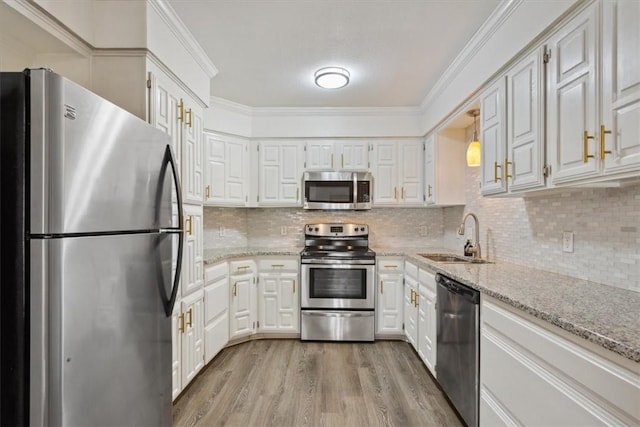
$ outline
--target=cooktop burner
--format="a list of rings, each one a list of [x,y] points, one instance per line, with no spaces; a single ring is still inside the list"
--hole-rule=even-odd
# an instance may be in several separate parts
[[[323,224],[309,224],[305,225],[305,247],[301,254],[301,258],[353,260],[375,260],[375,252],[370,249],[368,245],[368,234],[369,230],[367,225],[363,224],[325,223]]]

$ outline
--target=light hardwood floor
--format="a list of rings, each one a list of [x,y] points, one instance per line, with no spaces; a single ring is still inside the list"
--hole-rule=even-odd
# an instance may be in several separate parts
[[[331,343],[303,342],[296,340],[255,340],[224,349],[174,404],[173,413],[174,426],[327,426],[331,427],[382,426],[458,426],[462,424],[427,370],[408,343],[396,341],[380,341],[373,343]]]

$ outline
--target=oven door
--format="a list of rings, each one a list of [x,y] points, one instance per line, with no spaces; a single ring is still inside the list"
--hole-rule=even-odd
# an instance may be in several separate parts
[[[301,280],[302,284],[301,295],[301,309],[309,309],[327,308],[336,309],[374,309],[374,265],[342,264],[301,264]]]

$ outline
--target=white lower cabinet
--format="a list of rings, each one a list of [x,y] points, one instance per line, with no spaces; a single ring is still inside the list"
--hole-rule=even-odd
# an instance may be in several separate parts
[[[417,347],[418,353],[421,358],[433,375],[436,376],[435,366],[436,360],[436,335],[437,331],[436,326],[437,319],[436,302],[436,288],[435,275],[425,270],[419,268],[418,277],[419,290],[418,315],[418,343]]]
[[[205,364],[210,362],[228,342],[229,338],[229,286],[228,263],[225,262],[206,268],[205,273],[204,300],[204,328],[205,350]]]
[[[376,336],[397,336],[403,334],[404,275],[404,259],[401,257],[378,257],[376,261],[377,267],[376,312]]]
[[[405,262],[405,274],[404,279],[405,283],[404,290],[404,326],[406,338],[417,351],[418,344],[418,306],[419,302],[418,283],[418,268],[414,265],[408,262]]]
[[[202,289],[182,298],[181,304],[181,312],[178,319],[178,327],[181,333],[181,383],[183,388],[191,381],[204,365],[204,347],[203,314],[203,291]]]
[[[299,288],[299,262],[298,257],[288,257],[284,258],[272,258],[258,260],[258,332],[288,332],[299,333],[300,329],[299,320],[300,307]]]
[[[185,326],[181,326],[182,319],[181,302],[179,298],[175,303],[171,318],[172,338],[172,399],[175,399],[179,395],[182,390],[182,383],[181,379],[182,371],[182,359],[181,355],[182,331]]]
[[[572,336],[562,330],[516,310],[492,298],[482,295],[481,303],[480,412],[480,425],[640,425],[640,374],[635,363],[614,354],[609,357],[602,357],[606,351],[588,342]]]
[[[256,286],[256,271],[255,262],[249,258],[249,260],[233,261],[229,263],[229,268],[230,278],[229,282],[230,292],[229,315],[229,339],[241,338],[255,333],[256,326],[256,301],[257,297]]]

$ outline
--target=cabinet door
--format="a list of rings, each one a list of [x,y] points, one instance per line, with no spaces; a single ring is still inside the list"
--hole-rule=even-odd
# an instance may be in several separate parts
[[[404,322],[405,332],[407,339],[416,350],[418,343],[417,341],[418,337],[418,310],[416,300],[418,297],[418,293],[416,292],[417,286],[417,282],[413,279],[405,275],[404,298]]]
[[[369,166],[369,143],[362,141],[343,141],[340,145],[340,169],[351,170],[368,170]]]
[[[402,204],[410,204],[414,205],[423,203],[422,178],[423,145],[421,141],[413,141],[411,142],[401,142],[398,147],[399,153],[399,183],[400,189],[398,190],[399,199]]]
[[[185,222],[184,227],[185,230],[184,237],[185,238],[181,279],[181,288],[182,296],[185,296],[197,290],[202,288],[204,279],[203,246],[203,210],[201,206],[189,205],[183,205],[184,219]]]
[[[501,193],[507,191],[507,184],[504,177],[503,164],[506,158],[505,135],[506,120],[505,119],[505,79],[501,78],[487,89],[481,96],[480,120],[481,136],[482,158],[482,195]]]
[[[604,173],[609,174],[638,171],[640,164],[640,35],[639,27],[640,17],[640,1],[603,1],[603,22],[602,53],[603,57],[602,82],[602,127],[611,134],[599,132],[599,138],[603,138],[599,143],[600,157],[604,157]]]
[[[335,165],[334,160],[334,141],[315,141],[306,143],[306,161],[305,170],[331,170],[340,165]]]
[[[227,274],[207,284],[204,289],[204,315],[205,333],[204,337],[205,343],[205,363],[210,362],[227,343],[229,338],[229,280]]]
[[[204,139],[205,151],[205,203],[220,203],[225,201],[226,161],[226,146],[225,141],[212,134],[205,133]]]
[[[247,200],[246,188],[247,172],[246,160],[248,152],[248,143],[245,141],[226,141],[226,164],[225,187],[225,201],[237,205],[244,205]]]
[[[436,333],[437,335],[436,325],[437,317],[435,305],[436,301],[436,284],[434,275],[422,269],[419,272],[419,299],[418,352],[420,356],[433,375],[436,375],[435,367],[436,361]]]
[[[182,372],[181,379],[183,387],[190,383],[190,382],[204,365],[204,355],[203,294],[201,290],[183,299],[181,303],[181,313],[184,317],[184,332],[182,335],[181,351],[182,359]]]
[[[179,395],[182,390],[182,348],[182,338],[184,327],[184,319],[182,315],[182,307],[181,300],[177,299],[175,303],[171,319],[172,331],[172,399],[175,399]]]
[[[424,200],[427,205],[431,205],[436,203],[436,198],[435,194],[436,190],[436,182],[435,157],[436,153],[435,140],[435,135],[431,134],[425,139],[424,162],[424,174],[425,178],[424,183]]]
[[[597,129],[596,69],[597,63],[596,51],[597,41],[597,4],[594,4],[574,18],[549,40],[550,59],[548,65],[548,76],[549,80],[547,124],[548,152],[552,169],[552,179],[555,184],[593,176],[599,173],[596,135]]]
[[[253,313],[252,286],[255,279],[252,274],[231,276],[230,285],[231,292],[230,293],[230,327],[229,338],[232,339],[252,334],[253,332]]]
[[[403,313],[404,296],[403,287],[403,273],[388,274],[382,273],[378,275],[377,302],[376,315],[377,319],[376,334],[389,334],[396,335],[402,333]]]
[[[260,193],[259,200],[261,205],[299,206],[301,201],[302,155],[302,146],[295,142],[261,142],[259,151],[260,165]]]
[[[397,143],[393,142],[379,142],[374,144],[374,152],[375,156],[374,169],[374,204],[379,205],[398,204],[397,169]]]
[[[514,191],[542,187],[546,184],[543,172],[544,160],[544,132],[541,125],[543,111],[542,98],[542,63],[541,58],[542,50],[538,50],[521,61],[507,73],[508,114],[507,129],[507,153],[508,161],[505,165],[505,174],[509,191]]]
[[[202,115],[200,109],[193,106],[189,107],[185,107],[185,121],[182,142],[182,157],[183,165],[181,178],[183,190],[184,203],[193,203],[197,204],[202,203],[204,186],[203,181],[203,138]]]
[[[260,331],[283,332],[299,332],[298,322],[299,304],[297,301],[298,289],[297,273],[261,273],[259,279],[259,305],[258,307]]]

